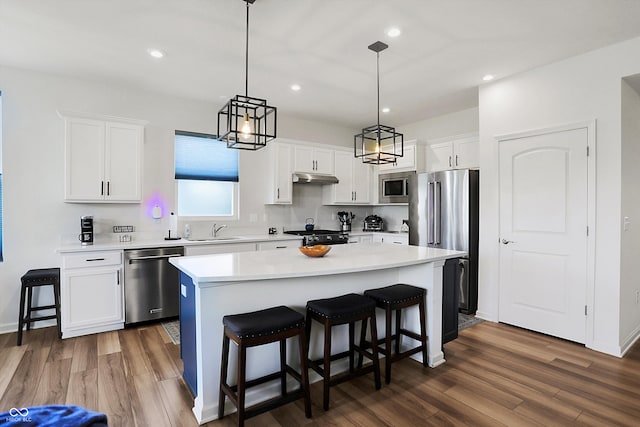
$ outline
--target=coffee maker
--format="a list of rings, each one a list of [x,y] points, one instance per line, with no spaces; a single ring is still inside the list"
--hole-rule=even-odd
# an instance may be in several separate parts
[[[93,226],[93,216],[81,216],[81,232],[79,236],[79,240],[81,241],[82,246],[92,245],[94,238],[93,233],[94,235]]]

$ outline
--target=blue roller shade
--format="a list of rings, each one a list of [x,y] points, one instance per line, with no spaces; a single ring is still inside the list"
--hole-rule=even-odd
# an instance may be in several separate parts
[[[214,136],[210,135],[176,131],[175,144],[175,178],[185,180],[199,180],[239,182],[238,166],[238,150],[228,149],[225,143],[217,140]]]

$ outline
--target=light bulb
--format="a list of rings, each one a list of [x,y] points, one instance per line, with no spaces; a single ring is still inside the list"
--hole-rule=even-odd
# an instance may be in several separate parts
[[[249,119],[249,115],[247,112],[244,116],[244,119],[240,130],[241,134],[241,137],[246,140],[250,139],[250,135],[252,132],[251,124]]]

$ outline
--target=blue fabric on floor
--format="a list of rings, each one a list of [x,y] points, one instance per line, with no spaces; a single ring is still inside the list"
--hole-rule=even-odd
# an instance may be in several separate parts
[[[56,405],[50,405],[28,408],[11,408],[10,411],[0,414],[0,426],[43,427],[107,427],[107,417],[105,414],[94,412],[78,406]]]

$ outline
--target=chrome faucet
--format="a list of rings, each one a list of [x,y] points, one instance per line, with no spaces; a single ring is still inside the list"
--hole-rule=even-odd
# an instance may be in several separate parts
[[[222,229],[228,226],[226,225],[222,225],[218,227],[215,227],[218,225],[214,223],[212,227],[212,235],[214,238],[217,237],[217,233]]]

